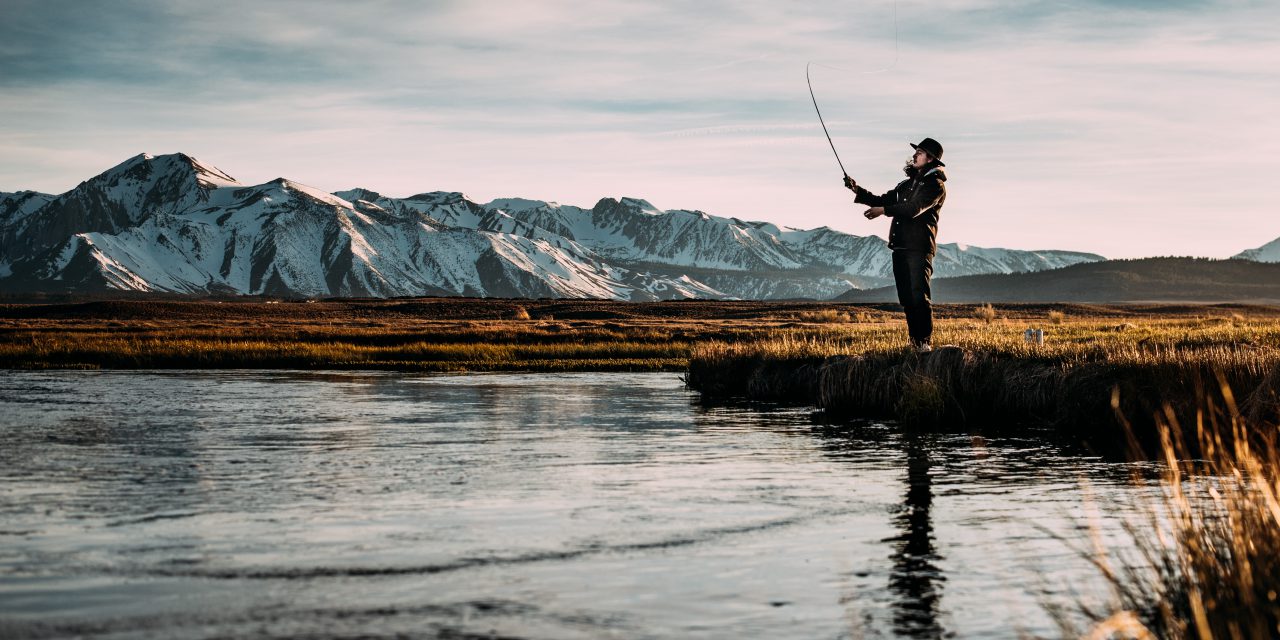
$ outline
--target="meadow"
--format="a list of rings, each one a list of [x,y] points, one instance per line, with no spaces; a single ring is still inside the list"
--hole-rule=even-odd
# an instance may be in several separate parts
[[[351,367],[457,371],[486,370],[685,370],[690,361],[726,348],[738,353],[753,351],[779,358],[894,352],[901,347],[903,328],[896,305],[840,305],[805,302],[719,302],[697,301],[638,303],[591,301],[433,298],[427,299],[309,301],[209,300],[136,298],[47,303],[0,304],[0,366],[24,368],[223,368]],[[937,343],[953,343],[969,348],[996,348],[1018,358],[1032,354],[1019,346],[1023,325],[1050,328],[1048,344],[1037,353],[1079,351],[1093,343],[1093,349],[1135,349],[1154,340],[1180,347],[1193,344],[1273,344],[1280,311],[1271,307],[1006,305],[994,309],[975,305],[941,305]],[[981,319],[987,308],[994,317]]]
[[[606,303],[579,302],[438,299],[409,301],[284,302],[118,300],[60,304],[0,306],[0,366],[23,368],[215,368],[388,369],[422,371],[481,371],[684,370],[693,342],[709,337],[731,340],[764,337],[769,328],[730,317],[708,318],[698,303],[659,305],[644,308]]]

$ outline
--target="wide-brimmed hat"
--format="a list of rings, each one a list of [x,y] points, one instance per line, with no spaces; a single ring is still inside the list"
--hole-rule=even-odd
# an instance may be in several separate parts
[[[941,145],[934,139],[926,137],[918,144],[909,144],[914,149],[923,150],[933,158],[937,162],[939,166],[946,166],[942,161],[943,149]]]

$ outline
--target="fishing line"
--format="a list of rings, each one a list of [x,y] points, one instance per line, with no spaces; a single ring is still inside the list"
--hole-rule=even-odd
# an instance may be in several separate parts
[[[898,14],[898,3],[894,2],[894,56],[890,65],[881,69],[866,71],[853,71],[839,67],[818,63],[811,62],[808,64],[824,68],[851,73],[864,74],[876,74],[885,73],[894,69],[898,63],[899,57],[899,37]]]
[[[809,61],[806,65],[806,80],[814,107],[822,128],[844,177],[848,180],[849,176],[843,165],[818,106],[812,85],[810,73],[810,68],[816,64]],[[892,63],[887,67],[878,70],[853,72],[853,73],[870,74],[885,73],[896,67],[899,55],[898,34],[898,21],[897,2],[894,2],[894,57]],[[839,71],[847,71],[836,67],[817,63],[818,66]]]

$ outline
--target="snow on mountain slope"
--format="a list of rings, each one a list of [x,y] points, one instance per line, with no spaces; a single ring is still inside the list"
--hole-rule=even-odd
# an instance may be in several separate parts
[[[647,263],[733,270],[801,268],[805,264],[773,235],[748,223],[709,215],[703,212],[682,210],[661,211],[646,201],[634,198],[610,199],[601,199],[591,210],[553,203],[515,199],[496,200],[485,205],[486,209],[503,212],[515,219],[573,239],[603,256],[630,263]]]
[[[1276,239],[1255,249],[1248,249],[1232,257],[1235,259],[1251,260],[1257,262],[1280,262],[1280,238]]]
[[[124,290],[317,296],[459,295],[529,297],[593,297],[641,300],[675,298],[830,298],[851,288],[884,285],[891,277],[890,254],[879,237],[856,237],[827,228],[800,230],[683,210],[661,210],[638,198],[602,199],[589,209],[539,200],[504,198],[480,205],[455,192],[434,191],[398,199],[360,188],[330,194],[283,177],[260,185],[243,185],[225,173],[181,153],[165,156],[138,155],[56,197],[26,192],[0,194],[0,288],[48,290]],[[1030,252],[941,245],[937,262],[939,276],[1037,270],[1101,257],[1067,252]]]
[[[1102,256],[1090,253],[1050,250],[1031,251],[976,247],[952,243],[939,245],[935,263],[935,276],[940,277],[954,277],[968,275],[1038,271],[1055,269],[1080,263],[1105,260]]]
[[[482,206],[488,212],[479,225],[484,228],[503,225],[507,219],[513,220],[530,227],[540,229],[575,241],[581,235],[585,238],[593,236],[586,231],[592,228],[590,211],[572,206],[563,206],[556,203],[511,198],[494,201]]]
[[[432,192],[419,194],[405,198],[389,198],[370,190],[357,188],[351,190],[336,192],[334,195],[352,203],[362,210],[380,209],[394,216],[404,218],[424,215],[443,225],[475,229],[488,211],[479,205],[465,198],[463,194],[456,192]]]
[[[55,196],[33,191],[21,191],[13,193],[0,192],[0,279],[11,275],[11,262],[16,259],[15,248],[8,245],[17,245],[18,235],[10,230],[24,224],[27,218],[54,200]]]
[[[159,213],[177,213],[198,205],[207,199],[209,192],[220,187],[239,185],[231,176],[183,154],[159,156],[140,154],[86,181],[19,219],[12,220],[0,229],[0,262],[10,262],[63,243],[74,233],[93,231],[116,232],[140,223],[149,216]]]
[[[487,209],[501,211],[518,221],[575,239],[603,255],[627,261],[691,267],[736,270],[827,268],[846,275],[884,279],[892,278],[891,255],[882,239],[876,236],[855,236],[823,227],[811,230],[780,228],[770,223],[745,221],[683,210],[661,211],[644,201],[630,198],[601,200],[591,211],[545,202],[516,199],[499,199],[484,205]],[[941,244],[935,266],[940,277],[986,273],[1004,273],[1050,269],[1104,258],[1093,254],[1056,251],[1032,252]]]
[[[0,227],[16,223],[22,220],[40,208],[46,205],[56,197],[52,195],[31,191],[22,191],[14,193],[0,192]]]
[[[84,284],[89,289],[320,296],[325,295],[358,296],[454,295],[534,297],[583,297],[641,299],[721,296],[719,292],[684,280],[613,267],[571,240],[549,233],[523,235],[442,225],[424,212],[478,216],[469,204],[448,193],[442,198],[418,198],[423,207],[389,205],[391,209],[361,207],[343,198],[283,178],[264,184],[249,187],[228,184],[207,190],[193,209],[177,214],[158,212],[120,232],[90,231],[72,235],[59,250],[25,265],[30,277]],[[356,194],[379,200],[373,193]]]
[[[829,265],[844,274],[883,278],[892,278],[891,253],[887,248],[885,241],[877,236],[856,236],[840,232],[824,226],[813,230],[784,229],[776,232],[781,241],[799,254],[810,257],[812,265]]]
[[[578,235],[579,240],[604,254],[625,260],[721,269],[751,270],[758,269],[791,269],[801,267],[805,264],[774,236],[739,221],[713,216],[702,212],[681,210],[660,211],[645,201],[631,198],[614,199],[604,198],[591,209],[591,227]]]

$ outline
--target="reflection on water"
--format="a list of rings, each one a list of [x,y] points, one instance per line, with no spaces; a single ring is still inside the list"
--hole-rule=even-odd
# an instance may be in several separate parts
[[[943,630],[938,619],[938,606],[944,577],[938,567],[941,558],[935,548],[930,510],[932,501],[929,452],[921,434],[906,435],[904,442],[906,453],[906,489],[901,511],[894,520],[901,530],[900,535],[890,539],[893,549],[889,589],[897,596],[895,600],[894,628],[900,635],[924,638],[941,638]]]
[[[7,637],[426,636],[471,637],[1010,637],[1054,631],[1041,602],[1104,589],[1091,567],[1040,527],[1072,537],[1082,509],[1078,480],[1085,478],[1104,502],[1126,498],[1129,468],[1069,454],[1036,439],[996,439],[977,447],[967,435],[911,434],[881,423],[820,424],[807,409],[704,406],[670,374],[477,375],[257,372],[9,372],[0,383],[0,634]]]

